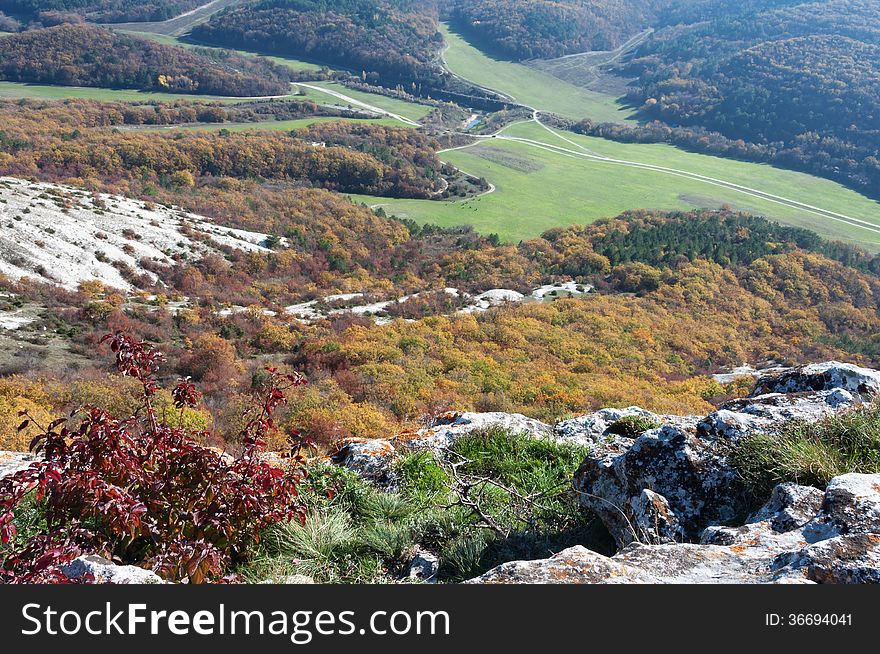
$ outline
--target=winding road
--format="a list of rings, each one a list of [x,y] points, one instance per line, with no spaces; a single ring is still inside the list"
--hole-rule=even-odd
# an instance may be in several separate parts
[[[505,126],[491,134],[479,135],[462,132],[456,133],[476,139],[473,143],[446,149],[439,152],[467,149],[487,139],[506,140],[523,144],[563,156],[588,160],[605,165],[637,168],[688,179],[723,188],[751,197],[790,208],[871,232],[880,235],[880,225],[851,216],[808,204],[792,198],[781,196],[723,179],[711,177],[690,171],[629,160],[618,159],[601,155],[585,147],[544,123],[540,119],[541,109],[517,102],[518,106],[533,112],[530,119],[518,121]],[[538,124],[551,135],[572,147],[566,147],[545,141],[506,135],[505,131],[516,125],[526,124],[532,122]],[[618,49],[617,56],[647,37],[643,32],[632,39]],[[515,97],[502,91],[477,84],[470,80],[466,80],[473,85],[516,102]],[[460,79],[466,79],[450,71],[449,72]]]

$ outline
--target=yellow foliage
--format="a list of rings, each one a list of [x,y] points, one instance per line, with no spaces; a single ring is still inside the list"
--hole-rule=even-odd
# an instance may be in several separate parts
[[[26,451],[32,438],[39,433],[38,427],[32,424],[19,433],[17,429],[24,419],[18,412],[28,411],[37,424],[44,426],[50,422],[54,416],[49,398],[42,384],[32,382],[16,377],[0,379],[0,450]]]

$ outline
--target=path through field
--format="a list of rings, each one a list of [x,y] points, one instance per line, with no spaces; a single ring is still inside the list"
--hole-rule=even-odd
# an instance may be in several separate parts
[[[114,29],[159,34],[173,36],[180,36],[191,30],[194,26],[209,19],[214,14],[230,6],[240,3],[244,0],[212,0],[205,4],[168,20],[159,22],[139,22],[110,24],[104,25]]]
[[[673,176],[685,178],[734,191],[747,196],[799,210],[824,219],[838,222],[880,235],[880,225],[851,216],[803,202],[794,198],[782,196],[720,178],[707,176],[694,171],[656,165],[641,161],[621,159],[600,155],[579,144],[541,121],[542,108],[519,103],[518,105],[532,111],[532,116],[529,120],[518,121],[506,126],[493,134],[485,135],[467,134],[475,139],[474,143],[451,149],[462,150],[489,139],[496,139],[513,141],[566,157],[586,159],[606,165],[638,168]],[[506,133],[512,126],[535,122],[554,137],[554,141],[563,140],[569,147],[539,139],[511,136]],[[603,54],[602,61],[609,61],[608,57],[617,58],[649,35],[642,32],[615,51]],[[469,80],[468,81],[488,91],[513,99],[514,97],[510,90],[492,89]],[[451,74],[464,78],[450,70]]]

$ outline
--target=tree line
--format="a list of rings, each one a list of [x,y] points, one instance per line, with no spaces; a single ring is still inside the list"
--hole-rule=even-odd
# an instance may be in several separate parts
[[[427,197],[434,191],[433,172],[440,169],[433,142],[412,130],[369,125],[360,126],[358,139],[367,142],[373,129],[381,137],[383,161],[365,148],[358,149],[348,140],[353,128],[343,123],[328,123],[315,132],[285,134],[273,131],[246,133],[180,132],[159,134],[88,127],[113,119],[112,110],[106,118],[95,119],[93,105],[69,102],[72,107],[87,107],[80,113],[74,112],[73,116],[82,116],[85,122],[76,125],[64,105],[24,101],[0,101],[3,128],[0,132],[0,174],[25,176],[36,175],[55,180],[74,179],[104,179],[111,183],[119,180],[150,179],[153,183],[190,186],[200,177],[260,178],[309,184],[341,191],[403,197]],[[333,141],[335,133],[342,135],[337,146]],[[125,112],[119,112],[118,121],[125,121]],[[314,142],[319,135],[328,143]],[[214,109],[203,107],[195,112]]]
[[[229,51],[193,50],[151,42],[87,24],[64,24],[54,27],[27,31],[0,39],[0,79],[19,82],[111,88],[123,88],[174,93],[206,94],[226,96],[262,96],[288,94],[290,75],[288,69],[263,58],[243,57]]]
[[[613,49],[647,25],[654,14],[655,0],[455,0],[445,9],[455,26],[491,51],[513,59],[552,58],[578,52]]]
[[[163,21],[195,8],[203,4],[202,0],[0,0],[0,11],[27,19],[40,21],[43,17],[49,22],[59,14],[70,14],[82,17],[93,22],[111,23],[157,21]]]
[[[688,6],[677,5],[665,19],[668,25],[643,44],[625,69],[639,75],[639,89],[631,96],[649,116],[660,119],[674,126],[702,127],[730,138],[751,142],[771,160],[834,178],[876,196],[880,174],[880,4],[875,0],[831,0],[823,3],[764,0],[733,4],[709,0]]]
[[[241,6],[235,6],[218,13],[192,30],[192,37],[200,42],[261,52],[306,58],[350,69],[372,83],[390,86],[402,84],[407,91],[422,84],[437,85],[444,73],[435,61],[435,55],[443,40],[437,29],[437,15],[432,3],[413,0],[261,0]]]

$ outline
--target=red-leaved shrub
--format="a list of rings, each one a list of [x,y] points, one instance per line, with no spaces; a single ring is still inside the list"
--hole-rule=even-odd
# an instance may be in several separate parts
[[[222,580],[231,565],[244,559],[263,528],[276,522],[304,518],[304,511],[297,499],[297,485],[305,473],[301,438],[292,433],[289,466],[274,467],[260,460],[267,435],[276,429],[271,418],[275,409],[286,402],[285,392],[306,383],[302,376],[283,374],[271,368],[263,397],[249,410],[241,437],[243,452],[237,459],[198,444],[197,438],[206,436],[160,421],[151,401],[158,389],[154,376],[164,357],[150,345],[119,332],[107,336],[120,373],[137,379],[143,386],[143,405],[134,415],[120,420],[99,407],[85,407],[40,429],[41,433],[31,442],[31,450],[42,455],[42,460],[0,481],[0,539],[3,545],[0,583],[40,583],[68,581],[60,567],[83,553],[97,553],[119,563],[134,564],[149,568],[167,580],[194,583]],[[46,529],[23,543],[17,543],[13,509],[32,491],[45,512]],[[179,380],[172,393],[175,407],[182,411],[199,403],[200,395],[188,380]],[[25,414],[21,430],[33,420]]]

